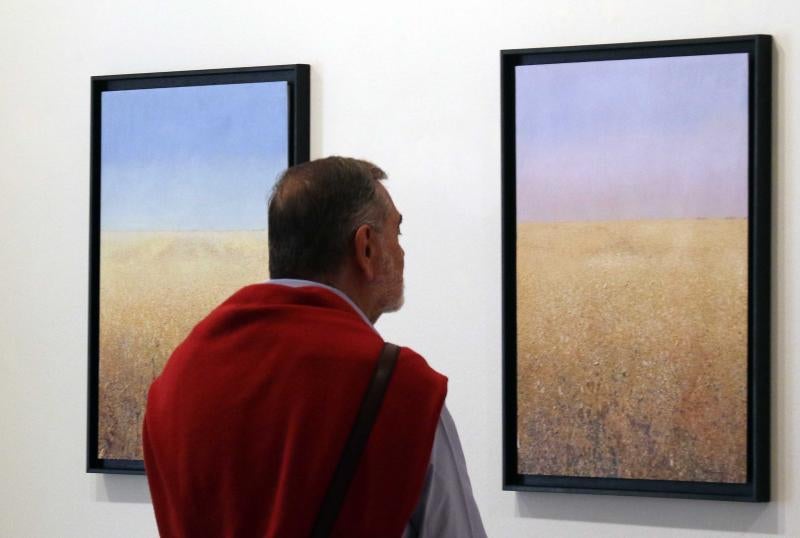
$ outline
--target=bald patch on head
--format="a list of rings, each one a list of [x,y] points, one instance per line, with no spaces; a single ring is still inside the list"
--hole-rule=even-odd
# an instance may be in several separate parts
[[[286,177],[276,185],[272,198],[272,202],[277,208],[281,208],[294,199],[301,198],[308,192],[311,186],[311,177],[306,173],[301,170],[296,170],[294,174]]]

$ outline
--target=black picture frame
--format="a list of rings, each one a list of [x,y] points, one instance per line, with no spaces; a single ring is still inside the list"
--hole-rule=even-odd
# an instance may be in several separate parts
[[[582,46],[505,50],[501,51],[502,218],[503,380],[503,489],[510,491],[531,491],[726,500],[731,501],[765,502],[770,500],[770,278],[771,206],[771,146],[772,38],[768,34],[726,37]],[[517,189],[516,71],[518,66],[594,61],[643,59],[729,53],[746,53],[748,70],[747,219],[747,324],[746,481],[733,483],[725,482],[544,474],[525,474],[520,472],[518,442],[518,402]]]
[[[114,75],[91,77],[90,233],[89,270],[88,363],[88,396],[86,473],[144,474],[144,462],[139,459],[114,459],[101,457],[98,452],[99,428],[100,338],[101,218],[101,189],[103,183],[101,145],[102,97],[104,93],[129,90],[183,88],[198,86],[232,85],[268,82],[285,82],[287,86],[287,163],[292,165],[308,161],[310,136],[310,66],[306,64],[283,65]],[[253,193],[257,197],[263,197],[264,193]]]

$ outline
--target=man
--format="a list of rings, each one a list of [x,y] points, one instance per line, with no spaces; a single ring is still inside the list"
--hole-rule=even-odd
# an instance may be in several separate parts
[[[369,162],[334,156],[289,168],[277,182],[269,204],[269,265],[272,280],[240,290],[209,314],[175,351],[150,389],[144,425],[145,466],[161,536],[308,537],[384,343],[372,326],[382,314],[402,306],[404,253],[398,239],[402,218],[380,180],[387,176]],[[452,418],[444,407],[446,380],[410,349],[402,348],[375,422],[333,528],[335,537],[485,536]]]

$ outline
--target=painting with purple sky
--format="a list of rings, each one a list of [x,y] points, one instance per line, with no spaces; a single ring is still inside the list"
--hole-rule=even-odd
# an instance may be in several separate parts
[[[518,473],[532,475],[740,484],[747,481],[747,390],[749,151],[749,58],[747,52],[515,65],[515,129],[516,189],[515,258]]]

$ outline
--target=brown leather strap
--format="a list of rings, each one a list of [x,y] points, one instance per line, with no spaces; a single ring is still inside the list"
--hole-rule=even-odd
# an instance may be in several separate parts
[[[311,534],[312,538],[324,538],[329,536],[337,519],[351,481],[354,475],[392,375],[400,349],[397,345],[386,342],[382,350],[369,385],[365,394],[354,425],[347,440],[318,514]]]

